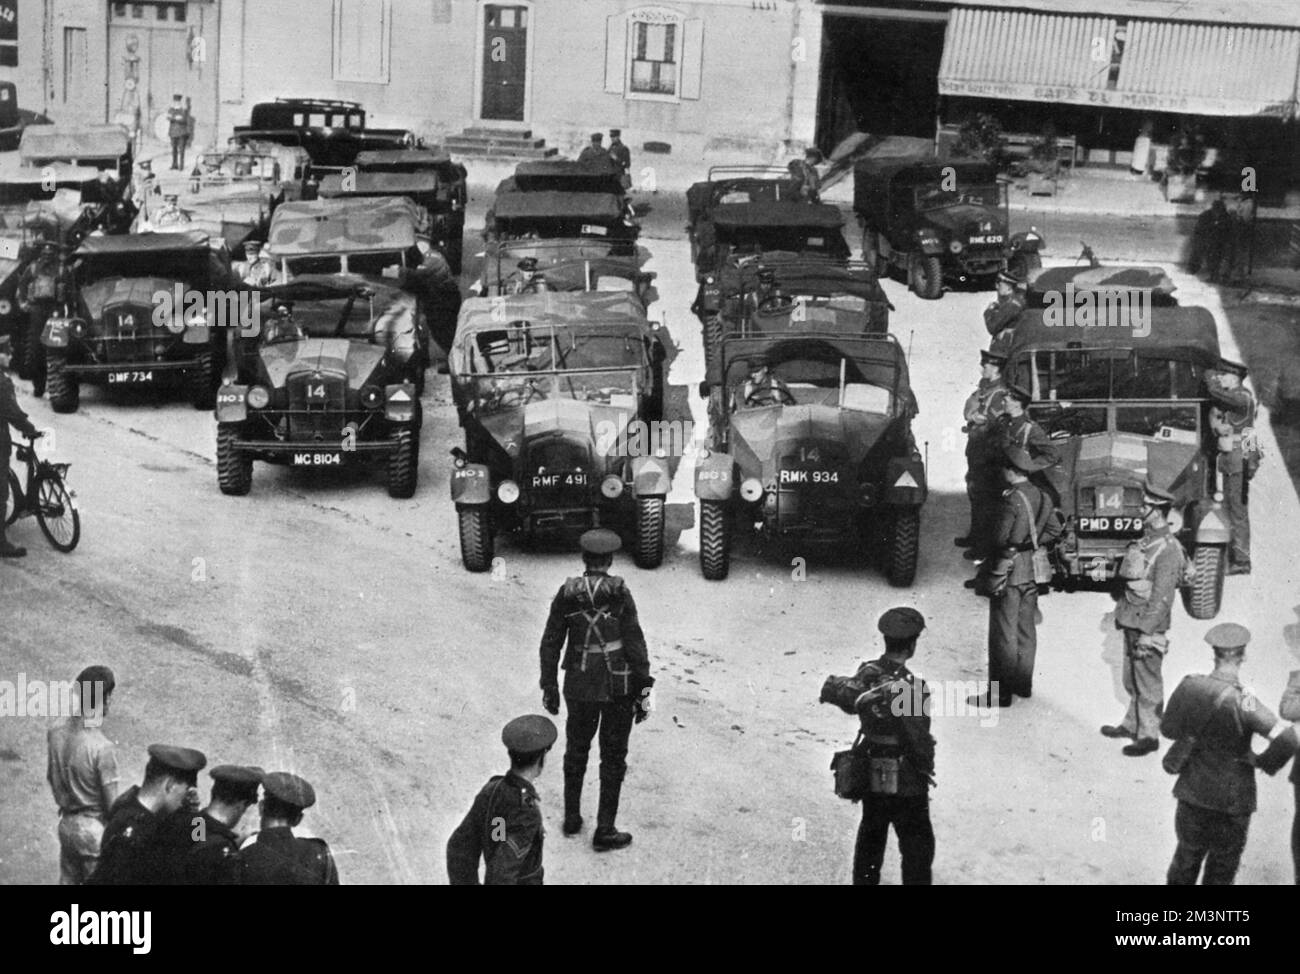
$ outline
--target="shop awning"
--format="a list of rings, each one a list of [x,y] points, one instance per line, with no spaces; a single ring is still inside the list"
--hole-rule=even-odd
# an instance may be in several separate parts
[[[939,92],[944,95],[1051,102],[1219,116],[1295,117],[1297,109],[1297,73],[1300,68],[1300,30],[1134,19],[1113,16],[1063,15],[989,8],[958,7],[952,11],[939,73]]]

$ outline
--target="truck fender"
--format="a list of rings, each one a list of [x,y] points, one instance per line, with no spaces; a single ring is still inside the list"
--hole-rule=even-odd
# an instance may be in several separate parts
[[[186,324],[182,332],[182,343],[186,345],[199,345],[211,343],[213,332],[212,325],[194,325]]]
[[[631,465],[633,491],[634,497],[651,496],[666,496],[670,489],[670,478],[667,460],[656,456],[641,456],[632,458]]]
[[[910,457],[898,457],[891,459],[888,465],[881,499],[884,504],[906,506],[920,506],[926,499],[928,490],[923,462],[918,455]]]
[[[41,339],[42,345],[48,348],[66,348],[70,343],[70,334],[72,329],[70,320],[62,317],[49,317],[46,321],[41,333]]]
[[[247,418],[247,395],[248,387],[244,385],[224,384],[217,389],[216,396],[216,403],[215,407],[216,419],[219,423],[229,423],[244,422]]]
[[[1222,508],[1216,504],[1205,512],[1197,524],[1194,534],[1196,544],[1227,544],[1231,539],[1231,532],[1223,515]]]
[[[699,458],[695,470],[695,492],[698,499],[724,501],[731,499],[735,486],[734,458],[728,454],[720,452],[710,452],[708,456]]]
[[[450,484],[452,500],[458,505],[484,505],[489,503],[491,498],[491,480],[488,468],[485,464],[469,463],[455,467],[451,473]]]

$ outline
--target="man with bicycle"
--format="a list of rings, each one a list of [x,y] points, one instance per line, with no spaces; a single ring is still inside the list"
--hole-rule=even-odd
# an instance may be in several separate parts
[[[4,462],[4,469],[0,471],[0,512],[7,511],[9,485],[8,470],[12,444],[9,429],[11,425],[26,437],[33,440],[41,435],[18,404],[13,383],[8,374],[12,359],[11,340],[9,336],[0,336],[0,456]],[[25,547],[10,544],[5,535],[5,516],[0,513],[0,558],[18,558],[27,554]]]

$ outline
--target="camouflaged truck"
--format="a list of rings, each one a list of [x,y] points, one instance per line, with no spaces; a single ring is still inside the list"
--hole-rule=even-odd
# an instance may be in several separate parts
[[[465,211],[468,200],[467,171],[465,165],[453,161],[445,151],[430,149],[365,150],[357,155],[356,164],[358,178],[354,191],[357,195],[406,195],[425,210],[428,218],[425,232],[434,245],[443,252],[454,274],[459,275],[463,269],[463,246]],[[421,180],[409,192],[399,184],[404,179],[417,179]],[[364,189],[369,179],[374,191]],[[393,183],[384,185],[389,177]]]
[[[427,369],[431,354],[426,337],[431,336],[444,350],[450,346],[461,301],[459,285],[442,260],[433,253],[429,242],[418,233],[420,214],[415,204],[406,198],[311,200],[280,205],[273,217],[264,253],[277,264],[280,283],[287,283],[305,275],[340,274],[364,277],[404,289],[418,298],[422,341],[418,361]],[[418,381],[421,396],[424,378]]]
[[[1230,531],[1217,474],[1217,442],[1208,425],[1210,403],[1204,373],[1216,367],[1221,354],[1213,315],[1205,308],[1172,306],[1169,280],[1159,268],[1063,269],[1060,274],[1042,273],[1034,283],[1032,305],[1017,319],[1006,374],[1032,392],[1029,413],[1057,443],[1063,461],[1047,473],[1066,519],[1065,533],[1053,552],[1058,584],[1069,589],[1082,584],[1112,585],[1128,544],[1142,535],[1142,486],[1147,479],[1175,495],[1171,523],[1195,565],[1195,579],[1184,592],[1189,614],[1198,619],[1212,618],[1219,610]],[[1145,306],[1121,302],[1140,300],[1130,287],[1139,282],[1164,293]],[[1062,305],[1066,284],[1071,285],[1070,312]]]
[[[251,490],[253,461],[319,469],[375,460],[384,462],[388,494],[395,498],[410,498],[416,490],[422,415],[415,378],[423,373],[419,363],[419,314],[415,297],[393,285],[351,275],[302,275],[290,283],[263,289],[258,334],[236,340],[232,371],[218,391],[216,403],[218,484],[225,495],[245,495]]]
[[[752,530],[769,539],[788,538],[807,543],[857,543],[881,561],[891,585],[911,585],[917,567],[921,508],[927,496],[926,469],[910,428],[917,411],[904,353],[892,334],[870,335],[826,321],[817,329],[757,328],[723,341],[720,358],[722,401],[711,428],[711,441],[696,460],[695,491],[700,504],[700,566],[705,579],[719,580],[727,577],[735,532]],[[761,363],[770,375],[756,385],[751,375]]]
[[[231,313],[232,301],[224,300],[216,310],[206,302],[196,308],[187,298],[177,301],[174,296],[222,294],[233,300],[235,318],[239,317],[239,292],[246,289],[232,269],[224,246],[198,231],[87,237],[73,255],[71,301],[48,318],[41,336],[47,357],[49,402],[56,413],[76,412],[82,383],[104,384],[113,389],[158,387],[176,381],[182,382],[195,409],[211,409],[226,348],[219,334],[233,323],[208,320],[208,313]]]
[[[609,526],[632,534],[634,559],[641,567],[655,568],[663,558],[666,498],[671,484],[667,454],[646,434],[662,416],[665,351],[640,302],[631,293],[542,293],[466,301],[449,362],[453,395],[465,434],[465,448],[456,450],[450,490],[458,513],[463,564],[470,572],[490,569],[498,530],[516,530],[527,540],[575,533],[594,526]]]

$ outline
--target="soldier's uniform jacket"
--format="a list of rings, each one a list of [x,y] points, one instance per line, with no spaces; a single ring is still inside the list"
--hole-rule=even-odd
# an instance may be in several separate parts
[[[188,136],[190,112],[183,106],[171,106],[167,112],[169,139],[183,138]]]
[[[163,867],[166,883],[192,885],[230,885],[239,883],[238,837],[235,831],[204,811],[191,811],[183,808],[167,819],[161,830],[161,835],[166,851]],[[195,838],[201,823],[202,827],[201,839]]]
[[[275,263],[262,255],[257,260],[247,264],[242,275],[244,282],[255,288],[265,287],[275,283],[278,273]]]
[[[472,807],[449,839],[447,846],[447,866],[450,885],[479,885],[478,869],[480,856],[487,865],[482,885],[542,885],[544,876],[543,857],[544,829],[536,790],[531,783],[512,770],[503,776],[493,776],[476,797]]]
[[[1287,687],[1283,694],[1279,707],[1279,715],[1284,720],[1293,721],[1300,721],[1300,669],[1291,672]],[[1293,759],[1290,781],[1295,784],[1300,785],[1300,759]]]
[[[1228,389],[1213,380],[1207,383],[1212,403],[1209,424],[1213,432],[1219,437],[1220,469],[1226,473],[1239,473],[1246,469],[1253,473],[1253,465],[1258,462],[1258,447],[1255,433],[1256,401],[1252,392],[1244,387]]]
[[[1004,298],[1000,297],[984,311],[984,322],[989,335],[996,339],[1006,329],[1014,327],[1015,321],[1026,308],[1025,298],[1019,291],[1015,291],[1010,295]]]
[[[40,254],[25,270],[20,283],[20,291],[27,301],[54,301],[57,297],[59,270],[59,261],[55,254]]]
[[[1033,459],[1046,461],[1049,466],[1059,464],[1061,457],[1060,451],[1043,428],[1025,413],[1015,418],[1003,413],[997,417],[994,431],[996,438],[995,452],[998,457],[1003,456],[1008,446],[1015,446],[1025,450]]]
[[[30,438],[36,434],[37,430],[28,417],[18,404],[13,383],[8,375],[0,370],[0,458],[8,459],[12,445],[10,430],[11,425]]]
[[[607,701],[634,696],[640,680],[649,678],[649,659],[634,600],[623,579],[603,572],[586,571],[582,576],[567,579],[554,597],[540,647],[541,671],[540,688],[547,690],[557,687],[557,671],[563,647],[564,695],[574,700]]]
[[[629,171],[631,163],[630,151],[627,145],[620,141],[610,143],[608,151],[608,155],[620,168],[625,174]]]
[[[1173,794],[1178,799],[1203,808],[1236,816],[1250,815],[1256,808],[1255,770],[1251,745],[1252,734],[1267,735],[1278,719],[1247,690],[1215,673],[1185,676],[1168,701],[1161,722],[1161,733],[1173,740],[1195,734],[1197,742],[1175,785]],[[1227,695],[1215,706],[1216,699],[1226,687]]]
[[[993,455],[991,437],[996,428],[995,424],[1002,411],[1007,395],[1006,385],[1001,378],[990,380],[981,378],[977,388],[967,399],[962,413],[967,427],[966,455],[968,459],[992,460]]]
[[[999,508],[998,519],[994,525],[991,540],[992,548],[1013,560],[1007,584],[1012,586],[1031,584],[1035,581],[1032,558],[1034,536],[1030,533],[1033,527],[1040,548],[1053,539],[1047,535],[1053,507],[1045,493],[1028,480],[1011,486],[1003,494]],[[1030,511],[1034,516],[1031,524]]]
[[[133,786],[114,803],[101,842],[101,852],[98,866],[88,882],[92,885],[156,885],[166,881],[165,847],[160,835],[164,820],[138,801],[139,786]]]
[[[1156,531],[1148,530],[1139,543],[1147,565],[1145,581],[1150,583],[1148,595],[1146,585],[1127,584],[1116,608],[1115,620],[1117,626],[1136,630],[1147,635],[1165,634],[1170,627],[1172,606],[1182,578],[1185,554],[1179,541],[1166,524]]]
[[[245,841],[238,853],[239,882],[244,885],[339,885],[338,873],[327,843],[323,839],[294,836],[290,827],[278,826],[261,830]]]
[[[595,144],[589,144],[582,149],[578,157],[577,162],[583,163],[597,161],[610,157],[608,151],[604,148]]]
[[[859,746],[875,757],[900,758],[898,796],[926,795],[933,780],[935,743],[930,731],[930,713],[929,691],[925,682],[911,673],[903,663],[882,656],[875,660],[864,663],[853,677],[832,677],[827,683],[826,700],[850,714],[859,714],[861,723],[862,742]],[[860,712],[855,706],[862,693],[889,684],[888,690],[864,704]]]

